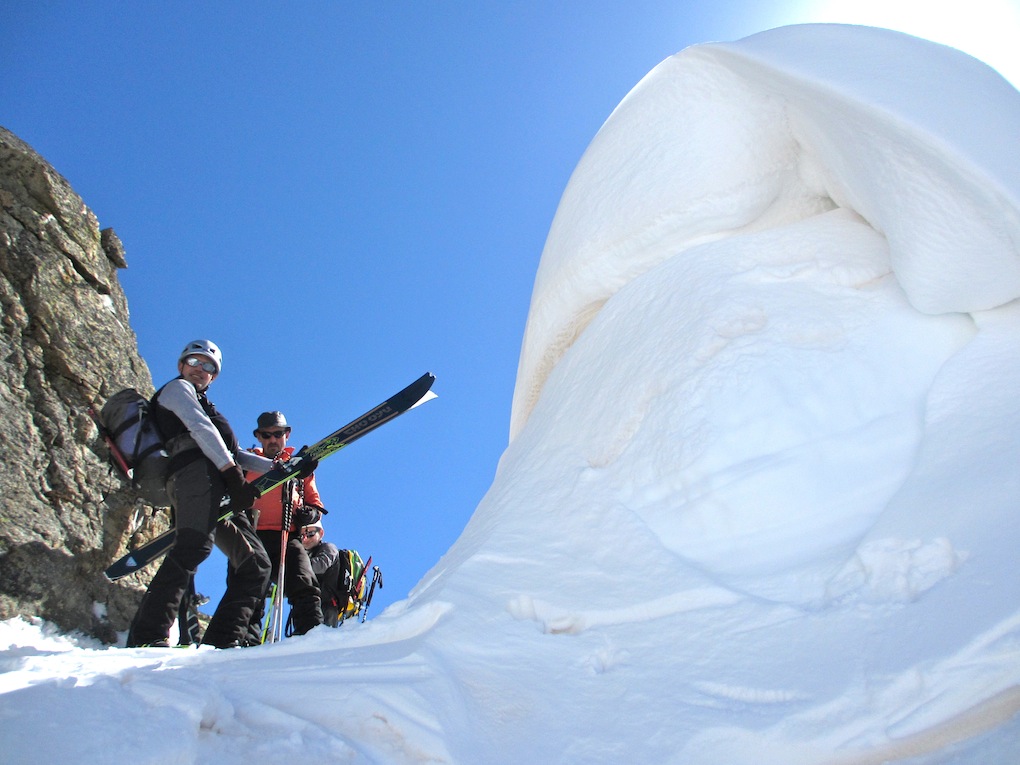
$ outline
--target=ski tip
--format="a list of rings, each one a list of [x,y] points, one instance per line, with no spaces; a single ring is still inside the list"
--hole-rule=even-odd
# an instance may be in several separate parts
[[[429,390],[416,402],[409,408],[413,409],[431,400],[438,398],[438,394],[437,394],[431,390]]]

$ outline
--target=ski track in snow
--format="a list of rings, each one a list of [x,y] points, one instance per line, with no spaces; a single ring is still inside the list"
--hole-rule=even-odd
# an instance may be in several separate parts
[[[749,704],[762,704],[766,705],[783,704],[808,700],[810,696],[801,692],[779,689],[754,688],[714,682],[696,682],[691,685],[701,693],[717,698]]]
[[[519,595],[508,603],[507,609],[515,619],[536,621],[545,633],[575,635],[597,627],[652,621],[677,614],[699,610],[730,606],[742,600],[741,596],[729,590],[707,587],[682,592],[647,602],[611,609],[580,611],[561,608],[525,595]]]

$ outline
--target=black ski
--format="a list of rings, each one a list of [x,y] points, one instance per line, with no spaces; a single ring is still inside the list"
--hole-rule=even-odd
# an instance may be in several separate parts
[[[320,461],[400,415],[436,396],[429,391],[436,378],[431,373],[427,373],[413,383],[370,411],[317,442],[295,453],[290,460],[282,463],[252,482],[261,495],[282,484],[298,472],[305,458],[313,458]]]
[[[171,528],[138,548],[129,552],[106,569],[104,573],[108,580],[115,581],[136,571],[165,554],[175,544],[176,530]]]
[[[363,436],[418,405],[436,397],[430,390],[436,378],[430,372],[426,374],[384,402],[328,436],[294,454],[291,459],[261,476],[252,483],[257,489],[260,496],[283,483],[297,473],[305,457],[321,460],[335,453]],[[131,551],[108,567],[104,573],[109,580],[114,581],[136,571],[165,554],[175,543],[176,531],[170,529],[137,549]],[[233,514],[228,512],[219,517],[218,522],[228,518]]]

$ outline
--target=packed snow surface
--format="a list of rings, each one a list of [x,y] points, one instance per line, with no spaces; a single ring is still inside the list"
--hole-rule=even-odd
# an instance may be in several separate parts
[[[661,63],[624,99],[595,137],[567,186],[542,255],[521,355],[508,445],[491,488],[459,540],[407,598],[370,620],[256,649],[227,651],[106,648],[15,619],[0,626],[0,729],[8,762],[248,763],[262,761],[383,763],[638,762],[696,765],[939,763],[982,765],[1020,761],[1020,402],[1020,94],[991,69],[957,51],[890,31],[811,24],[774,30],[734,43],[694,46]]]

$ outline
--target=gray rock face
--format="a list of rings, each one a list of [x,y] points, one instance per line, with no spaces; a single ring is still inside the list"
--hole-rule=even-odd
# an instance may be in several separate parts
[[[80,630],[110,643],[127,627],[152,571],[141,572],[117,583],[108,583],[101,571],[128,548],[167,527],[167,513],[149,513],[120,476],[110,471],[105,445],[86,411],[92,402],[102,403],[119,388],[134,387],[147,395],[153,391],[149,370],[138,354],[136,336],[129,325],[128,305],[116,272],[127,265],[122,244],[111,228],[100,233],[97,219],[64,178],[22,140],[0,126],[0,302],[3,308],[0,338],[0,576],[0,620],[18,615],[42,617],[67,630]]]

